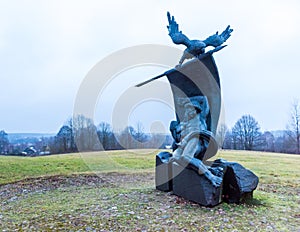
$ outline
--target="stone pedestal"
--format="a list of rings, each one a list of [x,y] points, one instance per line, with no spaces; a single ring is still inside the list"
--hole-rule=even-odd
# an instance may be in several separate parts
[[[172,169],[171,164],[169,161],[170,157],[171,159],[172,154],[168,152],[162,152],[157,155],[156,156],[156,160],[155,179],[156,189],[167,192],[172,191]]]
[[[173,179],[173,193],[178,196],[182,197],[186,199],[201,204],[199,205],[207,206],[211,207],[221,203],[221,194],[222,192],[221,187],[216,188],[207,179],[204,175],[200,175],[193,170],[187,168],[183,168],[183,167],[174,162],[172,165]]]
[[[211,170],[216,169],[224,170],[223,181],[221,187],[214,187],[208,179],[203,175],[199,175],[196,171],[186,167],[183,167],[175,162],[170,161],[172,154],[168,152],[161,152],[156,157],[156,166],[155,175],[156,189],[162,191],[167,192],[172,191],[176,195],[204,206],[212,207],[222,202],[223,201],[229,203],[239,203],[246,199],[251,199],[253,196],[253,192],[256,188],[258,184],[258,178],[255,174],[238,163],[232,162],[227,162],[226,160],[220,159],[213,162],[211,166]]]
[[[225,169],[226,171],[223,178],[223,191],[222,196],[224,201],[228,203],[239,203],[247,199],[251,199],[253,196],[253,192],[256,188],[258,184],[259,180],[257,176],[251,171],[247,169],[238,163],[232,162],[225,162],[226,163],[221,164]],[[218,159],[217,161],[214,163],[218,163]]]

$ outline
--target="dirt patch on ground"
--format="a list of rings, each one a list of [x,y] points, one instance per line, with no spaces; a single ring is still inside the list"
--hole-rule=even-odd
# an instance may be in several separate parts
[[[5,200],[24,195],[31,193],[43,192],[50,191],[56,189],[72,187],[90,186],[99,187],[117,187],[129,185],[132,186],[137,186],[153,183],[154,187],[154,176],[152,173],[128,174],[117,173],[113,172],[113,173],[86,174],[77,174],[66,176],[60,175],[26,179],[13,183],[2,185],[0,185],[0,199],[5,201]]]

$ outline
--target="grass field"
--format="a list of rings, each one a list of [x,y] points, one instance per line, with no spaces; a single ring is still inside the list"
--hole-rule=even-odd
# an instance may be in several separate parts
[[[78,153],[70,154],[32,157],[0,156],[0,184],[9,183],[28,178],[33,178],[42,176],[61,175],[65,175],[77,173],[104,172],[120,172],[145,171],[153,171],[155,163],[155,156],[157,152],[152,150],[131,150],[125,151],[96,152]]]
[[[254,200],[238,205],[231,205],[223,203],[213,208],[207,208],[188,202],[169,193],[160,192],[155,190],[154,179],[155,156],[158,151],[148,150],[134,150],[132,151],[119,151],[45,156],[41,157],[0,157],[0,229],[6,231],[142,231],[300,231],[300,156],[283,154],[236,151],[220,151],[216,157],[238,162],[250,169],[260,178],[259,186],[254,195]]]

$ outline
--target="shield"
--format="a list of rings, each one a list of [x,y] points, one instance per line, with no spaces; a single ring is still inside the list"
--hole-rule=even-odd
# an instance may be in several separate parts
[[[215,136],[216,132],[221,108],[221,100],[220,81],[218,71],[214,59],[212,55],[208,55],[199,59],[195,58],[192,60],[184,64],[178,68],[174,69],[166,74],[169,81],[172,89],[177,120],[179,123],[184,117],[184,111],[183,107],[179,104],[177,99],[182,98],[194,99],[195,97],[202,96],[206,96],[208,101],[209,111],[206,122],[207,124],[207,130],[211,131]]]

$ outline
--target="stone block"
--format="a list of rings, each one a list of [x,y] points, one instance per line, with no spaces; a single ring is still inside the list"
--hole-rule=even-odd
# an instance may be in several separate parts
[[[172,156],[172,154],[168,152],[160,152],[160,153],[156,155],[156,160],[155,177],[155,181],[156,189],[162,191],[169,192],[167,191],[172,191],[172,169],[171,164],[169,161]]]
[[[197,203],[204,206],[212,207],[220,203],[221,203],[221,195],[222,191],[221,187],[214,187],[211,183],[204,175],[200,175],[192,169],[185,168],[174,162],[172,165],[173,179],[173,193],[176,195]]]

